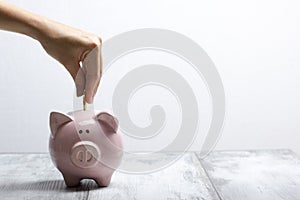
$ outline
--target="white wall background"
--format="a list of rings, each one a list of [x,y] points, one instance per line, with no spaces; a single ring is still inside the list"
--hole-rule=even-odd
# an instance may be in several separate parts
[[[195,0],[188,1],[170,0],[154,0],[150,1],[130,0],[125,1],[107,0],[94,0],[89,2],[69,0],[34,1],[8,0],[13,4],[56,20],[101,35],[104,40],[123,32],[139,28],[153,27],[173,30],[188,36],[202,46],[213,60],[217,67],[224,83],[227,100],[227,117],[222,136],[216,149],[247,149],[290,148],[300,154],[300,125],[300,60],[299,56],[300,48],[300,1],[292,0],[281,1],[277,0],[253,0],[249,1],[233,0],[213,0],[209,1]],[[59,64],[45,53],[39,43],[31,39],[21,35],[0,31],[0,38],[0,137],[0,152],[43,152],[48,151],[48,138],[49,134],[48,121],[49,111],[54,110],[67,112],[73,109],[73,84],[71,78]],[[98,99],[104,98],[99,94]]]

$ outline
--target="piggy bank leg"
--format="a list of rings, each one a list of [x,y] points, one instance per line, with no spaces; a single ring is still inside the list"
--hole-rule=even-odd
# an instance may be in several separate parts
[[[63,174],[64,179],[65,183],[68,187],[74,187],[79,185],[80,183],[80,179],[71,175]]]
[[[112,174],[107,175],[109,176],[104,176],[98,177],[94,179],[99,187],[105,187],[109,185],[111,181]]]

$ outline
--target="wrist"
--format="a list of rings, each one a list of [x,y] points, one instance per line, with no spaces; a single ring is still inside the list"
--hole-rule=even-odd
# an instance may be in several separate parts
[[[33,17],[29,19],[25,29],[24,30],[24,34],[25,34],[30,37],[39,41],[41,41],[42,40],[44,36],[46,31],[45,30],[47,27],[48,20],[44,17],[40,16],[33,16]]]

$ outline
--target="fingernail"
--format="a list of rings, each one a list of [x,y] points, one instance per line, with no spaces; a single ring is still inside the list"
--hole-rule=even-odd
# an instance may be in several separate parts
[[[90,97],[86,96],[86,101],[88,104],[92,104],[93,102],[93,97]]]
[[[94,96],[92,96],[91,99],[91,104],[92,104],[94,100]]]

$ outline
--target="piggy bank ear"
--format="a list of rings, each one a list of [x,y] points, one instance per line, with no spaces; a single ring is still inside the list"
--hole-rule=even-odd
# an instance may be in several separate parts
[[[52,137],[54,138],[56,134],[58,129],[63,125],[73,120],[68,116],[58,112],[51,112],[50,115],[50,126]]]
[[[118,129],[118,124],[119,124],[117,119],[113,116],[108,113],[104,112],[102,112],[98,114],[97,113],[96,118],[102,127],[103,129],[104,127],[105,131],[113,133],[116,133]]]

